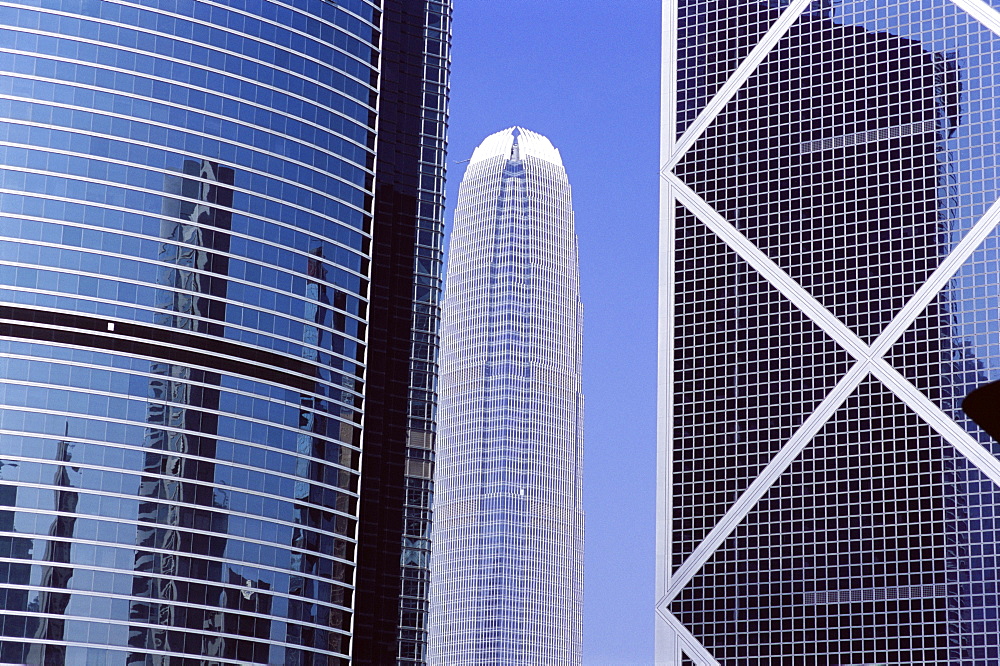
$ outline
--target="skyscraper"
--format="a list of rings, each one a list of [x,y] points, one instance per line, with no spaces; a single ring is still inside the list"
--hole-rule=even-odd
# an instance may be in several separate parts
[[[429,654],[434,664],[580,663],[582,639],[583,547],[582,475],[583,449],[583,398],[581,389],[582,307],[579,295],[578,258],[569,183],[559,153],[545,137],[517,127],[488,136],[473,154],[460,187],[451,240],[442,323],[439,439],[432,551]]]
[[[360,506],[358,571],[355,583],[358,590],[353,659],[355,663],[388,664],[423,664],[426,652],[433,461],[435,440],[438,334],[442,260],[447,114],[450,55],[451,0],[399,0],[385,3],[382,18],[381,78],[374,212],[364,438]]]
[[[743,0],[664,3],[665,44],[662,155],[660,438],[657,622],[658,661],[669,664],[876,663],[986,665],[1000,660],[998,576],[1000,449],[960,412],[961,398],[981,382],[1000,377],[1000,191],[996,168],[1000,95],[991,71],[1000,61],[1000,13],[981,2],[954,0],[759,3]]]
[[[409,527],[407,502],[428,511],[429,473],[408,458],[429,458],[430,434],[446,115],[450,2],[438,0],[217,3],[209,1],[52,2],[0,6],[0,360],[0,558],[0,662],[166,664],[194,658],[225,663],[385,663],[384,653],[409,663],[422,661],[426,596],[426,569],[400,561],[405,547],[426,551],[426,526]]]

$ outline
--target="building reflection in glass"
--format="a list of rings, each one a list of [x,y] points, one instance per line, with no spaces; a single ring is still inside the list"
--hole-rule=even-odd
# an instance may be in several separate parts
[[[0,599],[10,607],[29,609],[29,590],[24,587],[15,587],[30,579],[31,565],[26,563],[32,556],[32,541],[28,538],[14,535],[14,524],[16,501],[18,489],[15,484],[5,482],[0,485],[0,529],[4,534],[0,539],[0,554],[4,559],[0,563]],[[36,622],[23,614],[15,618],[5,618],[3,636],[34,636],[34,630],[29,631]],[[0,646],[0,661],[7,663],[26,662],[26,653],[30,646],[24,643],[1,641]],[[0,461],[0,476],[4,467],[17,463],[12,463]]]
[[[993,170],[997,95],[990,70],[1000,61],[1000,41],[950,3],[928,0],[918,3],[872,2],[814,3],[801,16],[675,168],[677,176],[864,341],[874,342],[999,194]],[[849,397],[671,604],[670,609],[722,664],[753,664],[789,660],[823,663],[992,663],[1000,656],[994,552],[1000,539],[992,526],[1000,492],[888,386],[868,377]],[[851,358],[681,205],[676,211],[672,474],[672,568],[682,565],[729,508],[850,368]],[[993,372],[996,322],[981,327],[986,295],[997,291],[996,233],[898,339],[885,358],[936,405],[986,443],[957,407],[970,387]],[[685,130],[785,6],[735,1],[681,4],[677,134]]]
[[[36,642],[29,648],[26,659],[27,663],[61,663],[65,661],[65,647],[59,644],[66,639],[64,615],[70,600],[69,582],[73,574],[71,552],[79,493],[75,490],[80,484],[80,469],[72,466],[70,444],[64,440],[57,444],[57,461],[65,464],[58,466],[53,482],[55,498],[54,505],[55,512],[49,532],[50,539],[46,541],[40,585],[42,590],[28,607],[44,615],[38,618],[32,618],[31,624],[37,626],[33,633]]]
[[[235,658],[221,634],[225,627],[226,588],[220,585],[227,573],[223,561],[229,522],[224,506],[219,506],[215,482],[216,436],[220,373],[185,365],[154,361],[151,372],[163,378],[151,381],[144,472],[139,491],[139,519],[141,524],[138,531],[133,596],[150,600],[131,602],[131,647]],[[220,337],[224,320],[231,220],[233,170],[213,163],[188,160],[184,165],[184,176],[166,176],[161,230],[162,243],[158,259],[169,267],[161,268],[156,282],[162,286],[155,324]],[[146,651],[131,656],[133,663],[146,663]],[[258,644],[265,652],[253,660],[267,659],[266,645]]]
[[[380,5],[363,0],[328,3],[262,3],[243,9],[199,1],[169,10],[166,5],[57,1],[7,7],[0,25],[5,67],[0,87],[0,544],[9,565],[1,565],[0,660],[14,662],[175,663],[192,659],[264,663],[345,663],[351,659],[360,455],[379,94],[386,85],[410,86],[411,72],[380,72]],[[379,143],[391,155],[393,138]]]

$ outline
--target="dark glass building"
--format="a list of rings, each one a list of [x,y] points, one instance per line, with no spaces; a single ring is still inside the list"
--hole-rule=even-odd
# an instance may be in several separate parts
[[[670,279],[663,287],[662,412],[659,526],[658,657],[666,664],[996,664],[1000,658],[997,512],[1000,507],[1000,449],[960,412],[960,401],[977,384],[1000,377],[1000,209],[996,162],[1000,92],[991,72],[1000,61],[1000,14],[986,7],[974,18],[961,1],[768,3],[724,0],[667,3],[667,38],[675,55],[665,62],[663,262]]]
[[[354,662],[377,664],[419,664],[425,661],[437,385],[448,91],[450,58],[451,0],[397,0],[384,6],[382,27],[381,88],[377,152],[365,431],[361,493]]]
[[[0,661],[18,663],[170,664],[184,662],[305,664],[419,662],[422,656],[426,566],[406,560],[407,549],[426,551],[426,525],[405,523],[411,509],[429,521],[440,234],[445,141],[450,3],[444,2],[146,0],[142,2],[42,0],[0,8],[0,505]]]

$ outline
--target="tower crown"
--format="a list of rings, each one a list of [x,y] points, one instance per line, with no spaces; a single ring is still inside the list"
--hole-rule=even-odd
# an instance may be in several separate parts
[[[516,147],[518,156],[522,159],[526,156],[532,156],[559,166],[563,166],[560,153],[545,136],[520,127],[514,126],[488,136],[483,141],[474,151],[469,164],[473,164],[494,157],[501,156],[507,159],[511,158]]]

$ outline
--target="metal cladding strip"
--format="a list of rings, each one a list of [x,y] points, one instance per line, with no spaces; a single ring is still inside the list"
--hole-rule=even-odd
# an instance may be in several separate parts
[[[669,158],[662,166],[661,173],[666,173],[673,169],[684,155],[713,121],[782,38],[810,4],[812,0],[793,0],[705,107],[677,141]]]
[[[1000,36],[1000,14],[989,5],[981,0],[951,0],[954,4],[980,22],[988,29],[995,34]]]
[[[886,354],[894,344],[945,286],[971,255],[1000,223],[1000,200],[997,200],[984,214],[938,266],[927,280],[916,292],[890,322],[871,346],[871,357],[880,358]]]
[[[736,528],[781,475],[791,464],[864,379],[869,375],[869,361],[861,361],[853,365],[850,369],[730,508],[688,558],[674,573],[667,586],[666,593],[658,602],[658,606],[663,606],[673,601],[681,591]]]
[[[661,180],[659,251],[660,251],[658,297],[658,325],[657,400],[661,408],[657,410],[658,478],[667,480],[667,484],[657,483],[657,506],[662,509],[665,520],[657,521],[656,545],[660,566],[657,571],[657,596],[662,595],[671,576],[673,519],[673,475],[673,450],[670,444],[670,425],[673,419],[674,317],[674,296],[672,276],[675,268],[675,226],[674,222],[676,203],[670,181]]]
[[[981,444],[944,412],[884,359],[877,359],[871,363],[871,372],[900,399],[933,428],[942,438],[953,446],[997,485],[1000,486],[1000,461]]]
[[[678,2],[662,2],[661,27],[661,85],[660,94],[661,128],[666,127],[669,131],[660,131],[660,162],[665,166],[672,154],[677,140],[677,88],[678,60],[676,56],[678,37]]]
[[[867,361],[872,355],[871,348],[853,332],[738,230],[727,221],[696,193],[674,174],[670,173],[662,176],[672,184],[677,199],[743,259],[835,341],[859,361]]]
[[[668,610],[662,607],[657,607],[656,611],[666,624],[674,630],[678,645],[688,657],[692,658],[698,666],[720,666],[720,664],[692,633]]]

